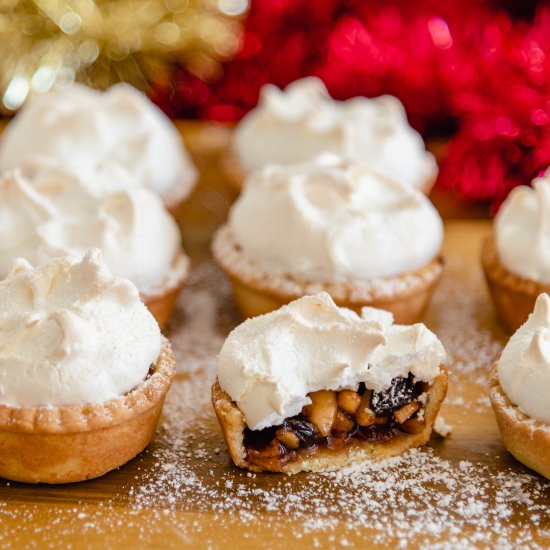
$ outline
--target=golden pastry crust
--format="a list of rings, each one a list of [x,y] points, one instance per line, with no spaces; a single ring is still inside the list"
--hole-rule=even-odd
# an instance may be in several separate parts
[[[492,366],[489,380],[490,398],[500,432],[507,450],[521,463],[550,480],[550,425],[538,421],[529,417],[520,411],[508,398],[501,386],[498,378],[497,363]]]
[[[409,449],[423,445],[429,440],[438,412],[447,392],[447,386],[448,380],[446,368],[442,365],[439,375],[431,383],[424,411],[425,426],[420,433],[401,433],[388,440],[374,442],[358,440],[353,440],[341,449],[333,450],[323,447],[319,448],[314,454],[299,456],[297,460],[285,464],[282,468],[282,473],[297,473],[303,471],[320,471],[341,468],[368,460],[380,460],[401,454]],[[244,431],[246,427],[244,416],[232,400],[220,387],[217,379],[212,387],[212,402],[230,455],[236,465],[256,472],[263,471],[260,467],[247,461],[247,455],[244,443]]]
[[[359,313],[362,307],[367,306],[384,309],[392,312],[396,323],[403,324],[414,324],[422,318],[443,272],[443,259],[439,256],[426,266],[414,272],[393,277],[368,281],[325,283],[297,280],[289,276],[268,273],[244,256],[240,248],[235,242],[228,226],[224,225],[216,233],[212,248],[215,259],[228,275],[232,283],[235,299],[244,317],[251,317],[272,311],[302,296],[325,291],[329,293],[337,305],[351,309]]]
[[[537,298],[542,292],[550,293],[550,285],[544,285],[532,280],[522,278],[510,272],[500,263],[493,235],[484,241],[481,254],[481,262],[490,293],[498,313],[508,330],[514,332],[525,322],[533,309]]]
[[[167,276],[162,286],[141,295],[143,301],[158,323],[161,330],[165,328],[175,309],[178,296],[182,289],[189,272],[189,259],[181,250],[178,254],[170,272]]]
[[[136,388],[125,395],[102,404],[88,404],[46,408],[0,406],[0,477],[22,482],[55,484],[80,481],[101,476],[131,460],[148,445],[155,431],[167,393],[175,375],[175,363],[169,342],[164,337],[161,351],[147,378]]]

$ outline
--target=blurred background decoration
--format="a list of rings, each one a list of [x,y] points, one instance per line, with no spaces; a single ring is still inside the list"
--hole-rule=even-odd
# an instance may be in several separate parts
[[[281,87],[305,75],[321,76],[335,99],[344,99],[358,95],[373,96],[388,93],[397,96],[406,107],[410,121],[432,146],[436,142],[441,171],[434,192],[453,193],[467,201],[477,201],[496,208],[515,185],[526,184],[550,164],[550,5],[536,0],[299,0],[132,0],[12,1],[0,0],[1,79],[4,106],[16,110],[31,90],[44,91],[55,82],[66,85],[77,79],[102,88],[117,80],[126,80],[143,89],[172,117],[236,122],[256,104],[261,86],[269,81]]]
[[[44,92],[55,85],[68,86],[77,80],[98,88],[105,88],[114,82],[125,81],[151,94],[156,87],[164,87],[175,69],[183,70],[207,83],[219,78],[222,72],[220,61],[232,56],[238,50],[241,27],[239,18],[249,6],[246,0],[0,0],[0,84],[4,111],[13,111],[21,107],[29,94]]]

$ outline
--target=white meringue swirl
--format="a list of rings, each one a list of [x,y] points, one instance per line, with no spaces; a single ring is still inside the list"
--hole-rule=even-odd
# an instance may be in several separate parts
[[[130,281],[113,277],[102,262],[99,251],[90,251],[82,260],[66,258],[56,260],[39,268],[33,268],[26,260],[17,259],[5,280],[0,281],[0,404],[21,407],[63,406],[75,404],[102,403],[125,394],[145,379],[150,367],[158,358],[161,346],[161,335],[157,323],[140,300],[137,289]]]
[[[504,202],[495,218],[495,229],[496,247],[500,261],[509,271],[523,278],[530,279],[541,283],[550,284],[550,169],[543,177],[537,178],[533,181],[533,188],[526,186],[521,186],[514,189]]]
[[[357,390],[359,383],[364,382],[367,388],[379,391],[389,388],[394,377],[407,377],[411,372],[417,380],[430,382],[439,374],[440,366],[445,359],[444,348],[435,335],[422,324],[409,326],[394,325],[391,313],[365,307],[361,317],[350,310],[336,306],[329,295],[325,292],[312,296],[305,296],[271,313],[249,319],[232,331],[225,342],[218,358],[218,379],[220,386],[235,402],[243,414],[250,429],[257,430],[282,423],[286,419],[299,413],[305,405],[311,403],[308,393],[324,389],[334,390],[349,389]]]
[[[247,173],[261,168],[270,163],[283,164],[296,163],[310,160],[327,151],[352,160],[360,160],[370,164],[378,170],[405,184],[424,189],[436,179],[438,169],[433,155],[426,151],[422,138],[408,123],[405,111],[400,101],[392,96],[383,96],[373,99],[357,97],[347,101],[336,101],[331,98],[323,82],[317,78],[309,77],[291,83],[284,91],[270,84],[262,88],[258,106],[245,116],[235,131],[234,146],[238,161]]]
[[[0,150],[0,172],[14,168],[24,161],[38,157],[48,157],[57,160],[62,167],[78,176],[92,172],[104,171],[106,165],[119,164],[129,173],[128,184],[147,187],[159,195],[168,203],[183,199],[190,191],[196,179],[196,170],[184,146],[176,129],[168,118],[140,92],[126,84],[117,84],[105,92],[98,91],[76,83],[70,89],[55,89],[47,93],[33,97],[7,127],[3,135]],[[93,188],[94,181],[86,180],[93,186],[89,191],[96,192]]]
[[[55,258],[67,255],[82,256],[88,248],[96,247],[101,249],[105,263],[115,275],[131,279],[145,296],[162,286],[181,250],[180,234],[176,223],[168,213],[157,195],[143,188],[135,188],[102,197],[94,196],[80,178],[43,163],[25,163],[19,168],[0,177],[0,276],[5,276],[9,266],[16,257],[23,257],[36,266],[42,265]]]
[[[503,350],[497,364],[498,376],[502,388],[510,400],[530,417],[545,423],[550,423],[550,408],[548,400],[550,393],[550,297],[546,294],[541,294],[537,299],[534,310],[527,320],[510,339]]]
[[[333,156],[325,155],[315,161],[299,165],[277,166],[271,165],[249,177],[241,195],[231,209],[228,223],[235,241],[242,249],[244,254],[268,272],[290,275],[301,280],[325,282],[358,281],[397,275],[416,270],[428,264],[439,254],[443,237],[443,225],[439,215],[431,203],[421,192],[388,179],[368,166],[358,162],[347,162]]]

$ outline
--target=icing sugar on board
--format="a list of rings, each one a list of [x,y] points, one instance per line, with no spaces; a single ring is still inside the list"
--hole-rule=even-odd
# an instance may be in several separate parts
[[[169,394],[159,430],[153,444],[130,464],[100,479],[80,484],[54,487],[25,485],[0,481],[0,543],[1,547],[80,545],[84,536],[88,545],[156,544],[165,546],[206,545],[214,548],[226,545],[275,547],[295,540],[297,545],[327,547],[359,546],[363,547],[432,545],[439,548],[502,547],[547,547],[550,543],[550,491],[548,483],[516,462],[504,449],[491,410],[486,383],[489,366],[507,339],[494,317],[478,264],[479,243],[490,227],[488,222],[448,222],[445,250],[446,271],[425,322],[440,336],[447,350],[451,386],[441,414],[453,430],[446,438],[434,435],[429,446],[383,462],[361,465],[338,472],[284,476],[272,474],[252,474],[236,469],[230,462],[210,404],[210,386],[215,375],[216,355],[228,331],[239,322],[227,280],[210,260],[196,262],[191,280],[180,299],[178,311],[169,329],[180,372]]]
[[[441,414],[453,431],[445,439],[434,435],[428,447],[382,463],[366,464],[336,473],[295,475],[251,474],[232,467],[210,404],[210,385],[214,377],[216,356],[227,333],[240,321],[227,280],[209,259],[208,244],[213,230],[222,221],[235,194],[220,171],[231,135],[226,128],[186,122],[179,125],[201,173],[198,187],[179,215],[186,249],[194,259],[194,271],[169,329],[180,372],[169,394],[159,430],[152,445],[132,462],[100,479],[78,484],[52,487],[23,485],[0,480],[0,547],[137,547],[199,547],[278,548],[284,546],[336,548],[414,547],[430,545],[434,548],[550,548],[550,484],[515,461],[504,449],[489,402],[486,383],[489,366],[508,338],[496,321],[480,270],[479,255],[482,238],[490,233],[490,222],[450,221],[446,223],[445,272],[425,321],[442,339],[448,353],[450,389]]]

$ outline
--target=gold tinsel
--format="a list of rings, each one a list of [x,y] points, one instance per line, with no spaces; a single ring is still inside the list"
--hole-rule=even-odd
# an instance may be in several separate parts
[[[237,48],[240,29],[239,17],[248,7],[248,0],[77,0],[67,1],[45,0],[0,0],[0,91],[3,109],[16,110],[21,106],[29,94],[46,91],[54,85],[68,85],[77,80],[102,89],[117,81],[125,81],[145,90],[153,83],[161,82],[166,78],[173,63],[177,62],[207,81],[216,77],[220,70],[219,62],[231,56]]]

